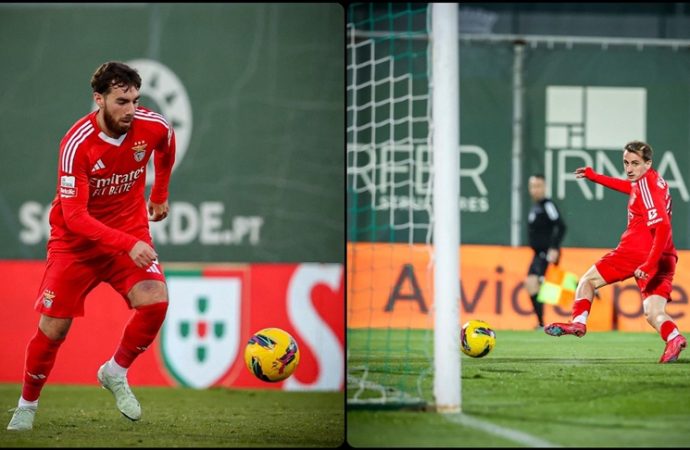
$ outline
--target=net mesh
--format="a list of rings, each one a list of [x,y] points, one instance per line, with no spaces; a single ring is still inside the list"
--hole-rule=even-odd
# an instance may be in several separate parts
[[[351,4],[348,10],[347,41],[347,175],[348,301],[347,321],[348,406],[373,405],[386,406],[423,405],[430,400],[432,361],[430,319],[425,327],[397,320],[395,313],[400,307],[425,308],[430,299],[420,298],[419,277],[431,278],[431,272],[415,274],[411,261],[430,260],[431,218],[430,137],[428,5],[409,4]]]

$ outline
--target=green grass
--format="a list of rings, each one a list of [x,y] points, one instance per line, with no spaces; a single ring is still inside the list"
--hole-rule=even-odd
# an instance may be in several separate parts
[[[182,388],[132,387],[142,406],[142,420],[132,423],[117,411],[112,395],[99,387],[54,385],[48,383],[43,391],[33,430],[25,432],[12,432],[4,430],[12,415],[7,410],[15,406],[21,391],[20,384],[0,384],[0,402],[6,415],[0,433],[0,447],[240,447],[336,447],[344,443],[344,392],[289,392],[270,390],[238,390],[220,389],[197,390]]]
[[[661,365],[657,363],[665,345],[656,333],[591,332],[581,339],[570,336],[552,338],[542,332],[498,331],[496,349],[481,360],[462,356],[462,411],[472,417],[507,428],[520,431],[557,445],[591,447],[686,447],[690,445],[690,351],[684,352],[677,363]],[[351,410],[347,414],[347,441],[355,447],[522,446],[517,442],[453,423],[441,414],[427,412]],[[407,370],[418,371],[429,366],[427,354],[432,344],[425,338],[425,331],[378,331],[348,330],[348,346],[352,348],[389,348],[388,356],[373,351],[368,355],[350,353],[350,361],[367,362],[372,369],[370,376],[380,382],[387,379],[395,380],[403,376],[401,372],[388,376],[382,370],[385,360],[406,361]],[[424,382],[424,392],[429,393],[430,383]]]

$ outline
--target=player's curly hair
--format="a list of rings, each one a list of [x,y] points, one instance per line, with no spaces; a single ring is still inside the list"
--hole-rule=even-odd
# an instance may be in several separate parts
[[[652,160],[653,151],[650,145],[644,142],[640,141],[631,141],[626,144],[623,151],[628,151],[636,154],[642,158],[646,162]]]
[[[111,61],[103,64],[96,70],[91,79],[91,84],[93,91],[104,95],[108,93],[112,87],[124,87],[128,86],[140,89],[141,85],[141,79],[137,71],[124,63],[115,61]]]

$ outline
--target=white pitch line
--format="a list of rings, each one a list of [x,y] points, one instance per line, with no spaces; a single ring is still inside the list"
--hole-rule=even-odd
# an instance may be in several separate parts
[[[515,430],[480,420],[462,413],[454,414],[442,414],[451,422],[470,427],[479,429],[487,432],[525,445],[531,447],[561,447],[561,446],[520,431]]]

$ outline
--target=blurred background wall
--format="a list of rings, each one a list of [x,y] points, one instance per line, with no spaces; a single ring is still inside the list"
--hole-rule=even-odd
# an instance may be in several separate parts
[[[563,245],[562,266],[580,275],[617,243],[627,223],[627,196],[574,177],[573,171],[586,165],[609,176],[623,178],[623,146],[631,140],[644,140],[654,148],[653,165],[671,188],[673,240],[680,253],[673,289],[673,318],[687,328],[689,281],[686,277],[690,244],[690,133],[690,67],[689,10],[687,4],[614,3],[460,3],[459,8],[460,199],[461,281],[462,314],[480,315],[501,328],[528,329],[534,324],[524,318],[533,314],[528,295],[522,287],[532,253],[527,244],[527,216],[532,203],[526,184],[532,173],[545,175],[547,195],[555,201],[568,228]],[[423,251],[432,240],[429,119],[431,45],[428,36],[428,3],[351,4],[348,8],[347,171],[348,308],[348,325],[366,327],[394,323],[410,325],[415,317],[428,318],[426,307],[432,297],[424,284],[430,259]],[[602,329],[649,330],[633,280],[600,290],[602,308],[608,312]],[[568,319],[570,300],[559,307],[546,306],[547,318]],[[391,306],[396,295],[405,302],[397,311]]]
[[[0,258],[44,258],[48,232],[47,211],[55,191],[59,141],[76,120],[94,109],[89,81],[96,68],[107,60],[120,60],[138,66],[143,78],[142,105],[164,114],[177,130],[178,155],[170,188],[171,214],[169,220],[152,229],[162,260],[198,261],[335,262],[343,261],[343,84],[344,74],[343,9],[339,5],[293,4],[105,4],[29,4],[0,6],[0,56],[3,62],[0,87]]]
[[[688,176],[690,140],[687,130],[690,120],[690,42],[687,38],[690,7],[679,3],[584,4],[564,3],[463,3],[459,5],[460,56],[460,131],[462,243],[472,244],[527,245],[525,219],[531,203],[526,181],[534,172],[546,175],[547,194],[555,200],[570,226],[563,246],[608,248],[616,243],[626,223],[626,197],[573,178],[573,169],[587,165],[614,177],[622,174],[622,146],[633,139],[649,141],[654,150],[654,165],[672,187],[674,240],[679,248],[690,249],[690,200]],[[422,215],[428,177],[426,130],[416,126],[418,139],[412,150],[404,146],[387,148],[379,157],[377,174],[367,158],[358,159],[365,169],[357,172],[357,182],[372,178],[376,187],[359,193],[352,201],[362,205],[375,196],[375,223],[363,214],[360,206],[348,209],[358,234],[351,239],[406,241],[408,227],[386,227],[389,212],[397,223],[414,222],[415,242],[424,242],[427,231]],[[359,56],[362,68],[370,58],[376,67],[375,71],[358,70],[356,83],[364,87],[368,76],[397,86],[396,77],[412,72],[413,91],[419,96],[424,91],[427,72],[425,3],[358,4],[348,9],[348,18],[363,36],[382,36],[386,29],[399,32],[398,40],[382,38],[374,55]],[[376,133],[361,126],[358,142],[389,139],[384,122]],[[426,113],[426,103],[411,97],[412,116],[423,118]],[[381,63],[387,50],[396,55],[394,72],[388,75]],[[401,180],[411,157],[416,163],[410,187]],[[371,119],[365,107],[356,116],[361,123]],[[392,95],[399,106],[406,96],[395,90]],[[380,85],[375,98],[380,103],[387,94]],[[406,130],[395,130],[390,139],[401,139]],[[401,120],[409,113],[395,110]],[[589,227],[581,223],[585,217],[592,221]],[[606,217],[606,226],[599,226],[601,217]],[[516,95],[521,103],[516,110]]]
[[[89,78],[105,61],[118,60],[134,66],[143,78],[141,104],[165,116],[177,132],[177,156],[170,186],[171,211],[167,220],[152,225],[151,233],[170,287],[170,308],[156,345],[134,364],[130,382],[157,385],[256,387],[279,389],[340,390],[344,382],[344,301],[343,286],[344,240],[343,161],[344,9],[339,4],[217,3],[9,3],[0,5],[0,284],[5,287],[0,294],[6,313],[0,316],[0,381],[19,382],[26,343],[35,330],[38,316],[33,310],[45,264],[49,208],[55,194],[60,139],[77,120],[95,109]],[[85,319],[75,321],[50,379],[54,383],[94,383],[98,364],[110,356],[130,313],[118,295],[104,284],[87,296]],[[291,333],[300,346],[302,360],[295,374],[286,381],[270,385],[257,380],[244,368],[243,347],[253,332],[275,326]],[[150,164],[147,181],[149,190],[153,176]]]

